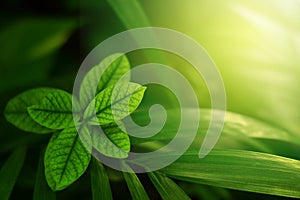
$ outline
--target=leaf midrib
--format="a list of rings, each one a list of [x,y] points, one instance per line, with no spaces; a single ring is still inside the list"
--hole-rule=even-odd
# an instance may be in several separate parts
[[[73,142],[70,150],[68,154],[67,159],[64,166],[62,170],[62,172],[60,176],[59,182],[61,182],[62,179],[64,175],[67,168],[68,163],[70,159],[72,153],[78,138],[78,135],[77,132]]]
[[[73,111],[60,111],[47,109],[37,108],[29,107],[30,110],[38,111],[51,113],[62,114],[60,113],[67,114],[73,114]]]
[[[140,92],[140,91],[142,87],[139,88],[129,95],[124,96],[123,98],[119,99],[111,104],[110,104],[102,109],[101,109],[97,112],[96,113],[97,116],[99,114],[108,108],[111,107],[116,104],[120,102],[128,97],[132,96],[132,95],[137,93]],[[127,90],[128,92],[128,89]]]
[[[110,78],[107,80],[110,80],[113,76],[114,74],[117,70],[120,64],[122,60],[122,57],[120,56],[118,57],[108,66],[103,73],[104,74],[107,69],[108,71],[109,66],[114,64],[114,61],[117,61],[115,60],[119,59],[117,65],[115,66],[118,66],[118,67],[114,67],[113,72],[112,70],[112,75],[108,77]],[[111,81],[108,81],[104,83],[102,87],[102,88],[99,89],[97,86],[97,89],[102,90],[108,86],[108,83]]]

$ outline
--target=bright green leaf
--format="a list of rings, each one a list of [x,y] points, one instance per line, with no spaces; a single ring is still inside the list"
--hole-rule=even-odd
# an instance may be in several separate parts
[[[4,113],[7,120],[15,126],[25,131],[37,133],[46,133],[53,132],[53,130],[52,130],[40,125],[31,118],[28,113],[27,108],[28,107],[34,105],[39,104],[42,98],[43,98],[49,93],[56,91],[56,89],[50,88],[35,88],[37,89],[32,89],[24,92],[18,95],[9,101],[5,109]]]
[[[138,200],[142,199],[145,200],[149,200],[149,198],[144,188],[136,174],[132,172],[133,173],[129,173],[123,172],[123,175],[127,184],[129,190],[131,194],[133,200]],[[126,166],[127,169],[130,166]]]
[[[110,123],[120,120],[127,116],[135,110],[138,106],[142,100],[146,87],[140,85],[136,83],[129,82],[127,83],[118,84],[115,86],[110,86],[98,94],[95,98],[89,105],[87,109],[84,114],[86,121],[98,121],[94,118],[93,114],[97,114],[96,115],[101,126]],[[112,92],[115,90],[115,93]]]
[[[60,133],[53,135],[47,147],[44,160],[45,166],[45,173],[48,184],[53,191],[63,190],[78,179],[86,170],[89,164],[91,158],[90,149],[86,149],[86,145],[83,144],[81,140],[83,133],[80,137],[75,127],[71,127],[65,129]],[[86,132],[85,127],[82,127],[81,132]]]
[[[23,147],[19,147],[12,153],[8,159],[4,164],[1,169],[0,174],[0,194],[1,200],[8,200],[13,189],[20,172],[24,162],[26,153],[26,149]]]
[[[54,200],[56,199],[56,195],[50,188],[47,184],[45,177],[44,162],[44,151],[43,151],[40,156],[38,167],[36,175],[36,180],[34,188],[34,191],[33,200]]]
[[[213,150],[208,156],[203,159],[199,159],[197,150],[187,152],[179,159],[169,166],[160,171],[174,178],[190,182],[198,183],[227,188],[245,191],[276,195],[290,197],[300,198],[300,187],[299,183],[300,177],[300,161],[274,155],[249,151],[237,150]],[[162,155],[162,158],[169,155]]]
[[[95,66],[87,73],[82,82],[80,89],[80,102],[84,108],[92,101],[97,94],[108,86],[116,84],[125,73],[130,71],[130,64],[126,56],[122,54],[112,54],[106,58],[99,64]],[[122,81],[130,82],[130,72],[122,80]],[[90,86],[94,83],[94,87]],[[93,88],[97,90],[93,92]],[[105,70],[103,69],[108,66]]]
[[[177,200],[188,200],[190,199],[184,191],[174,182],[163,174],[153,172],[149,172],[148,175],[154,185],[160,194],[163,200],[170,200],[168,199]]]
[[[118,158],[124,158],[128,157],[128,153],[130,150],[130,142],[129,137],[125,131],[125,129],[124,125],[120,122],[116,123],[118,124],[113,123],[105,125],[102,126],[102,130],[104,131],[105,135],[101,132],[100,133],[99,127],[95,126],[91,127],[92,131],[92,138],[93,148],[95,149],[104,155],[111,157]]]
[[[97,159],[93,158],[92,157],[91,168],[91,187],[93,200],[112,200],[112,195],[108,177],[104,168],[104,167]]]
[[[35,105],[28,107],[28,110],[29,114],[36,122],[45,127],[57,130],[65,128],[69,126],[73,123],[72,102],[72,95],[62,90],[54,90],[56,91],[49,92],[42,100],[40,104]]]

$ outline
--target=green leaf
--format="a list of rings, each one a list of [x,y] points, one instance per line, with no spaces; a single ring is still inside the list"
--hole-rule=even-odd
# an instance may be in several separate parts
[[[19,147],[13,152],[4,164],[1,169],[0,174],[0,194],[1,200],[8,200],[13,189],[20,172],[24,162],[26,153],[26,149],[23,147]]]
[[[276,141],[285,144],[287,143],[292,144],[296,147],[300,144],[298,139],[288,132],[256,119],[239,114],[227,111],[226,114],[223,130],[216,147],[221,148],[252,150],[258,150],[270,153],[276,153],[280,154],[293,145],[285,145],[280,148],[275,148],[274,145]],[[135,144],[144,145],[141,143],[152,142],[160,142],[164,143],[168,142],[174,138],[177,132],[180,121],[180,109],[168,109],[167,112],[168,115],[166,123],[159,133],[152,137],[146,138],[142,138],[130,137],[131,143]],[[193,145],[199,148],[203,141],[203,138],[206,134],[208,127],[211,126],[211,109],[200,109],[200,124],[197,135],[194,141]],[[140,110],[131,115],[138,124],[144,124],[149,121],[148,110]],[[183,108],[185,113],[189,113],[187,121],[195,124],[194,110],[199,108]],[[152,123],[152,129],[145,129],[144,134],[154,129],[160,129],[161,123]],[[151,112],[151,116],[154,120],[161,115],[160,111],[152,110]],[[128,125],[126,127],[129,133],[132,132],[137,132],[136,126],[132,127]],[[187,125],[182,127],[185,132],[193,131],[190,126]],[[218,119],[214,122],[217,124],[212,124],[212,128],[216,125],[218,126],[222,119]],[[293,156],[293,152],[289,152],[290,156]],[[269,146],[266,142],[267,139],[270,143]],[[186,138],[182,135],[182,139]],[[126,121],[125,117],[124,121]]]
[[[27,108],[28,107],[37,104],[39,104],[42,98],[43,98],[49,93],[56,91],[56,89],[50,88],[38,88],[34,89],[28,90],[18,95],[9,101],[4,111],[5,116],[7,120],[15,126],[25,131],[37,133],[49,133],[54,131],[52,130],[40,125],[31,118],[28,113]]]
[[[49,78],[49,70],[54,64],[55,57],[58,49],[62,47],[68,39],[72,32],[78,25],[76,19],[64,18],[59,18],[31,17],[29,18],[19,18],[16,20],[9,20],[7,26],[1,28],[0,33],[0,41],[4,53],[0,55],[0,67],[1,81],[6,84],[0,84],[0,92],[2,93],[11,89],[16,88],[27,87],[34,84],[43,83]]]
[[[195,199],[208,200],[232,200],[233,198],[231,194],[231,191],[227,189],[218,187],[208,186],[209,185],[195,184],[193,183],[180,181],[178,184],[187,194]]]
[[[213,150],[208,156],[203,159],[199,159],[198,155],[198,151],[191,151],[187,152],[179,159],[169,166],[161,170],[160,171],[174,178],[185,181],[210,185],[245,191],[276,195],[290,197],[300,198],[300,187],[299,183],[300,177],[300,161],[274,155],[249,151],[237,150]],[[165,157],[169,155],[161,155]]]
[[[89,164],[91,158],[90,149],[86,149],[86,145],[82,144],[81,137],[85,135],[81,134],[80,138],[75,127],[71,127],[65,129],[60,133],[53,135],[47,147],[44,160],[45,166],[45,173],[48,184],[53,191],[63,190],[78,179],[86,170]],[[86,132],[86,127],[81,127],[82,133]]]
[[[123,172],[123,175],[127,184],[129,190],[133,200],[138,200],[142,199],[145,200],[149,200],[148,194],[146,192],[144,188],[136,174],[134,172],[130,173]],[[123,166],[127,168],[130,166]]]
[[[102,199],[108,200],[112,200],[112,195],[108,177],[105,171],[104,167],[97,159],[93,158],[92,157],[91,168],[91,184],[92,194],[93,200],[104,200]]]
[[[93,148],[100,152],[101,153],[106,156],[117,158],[124,158],[128,157],[128,153],[130,150],[130,142],[129,137],[125,131],[125,127],[123,123],[121,122],[116,123],[112,123],[105,125],[102,126],[102,130],[104,131],[104,135],[103,133],[99,131],[99,127],[93,126],[95,127],[91,127],[92,131],[92,140]]]
[[[41,125],[52,129],[59,130],[67,127],[73,124],[72,101],[72,95],[62,90],[56,90],[51,92],[50,92],[42,99],[40,104],[28,107],[28,110],[29,114],[32,118],[34,120]]]
[[[148,175],[154,185],[160,194],[163,200],[173,199],[176,200],[176,199],[181,200],[188,200],[190,199],[184,191],[174,182],[169,178],[162,174],[153,172],[149,172]]]
[[[124,25],[129,29],[141,27],[150,26],[149,20],[147,18],[139,2],[140,1],[130,1],[126,2],[119,0],[108,0],[109,3],[116,13]],[[133,9],[136,12],[132,12]]]
[[[126,56],[122,54],[112,54],[106,58],[99,64],[95,66],[88,72],[84,78],[80,87],[80,102],[84,108],[91,102],[98,93],[107,87],[116,84],[125,73],[130,71],[130,64]],[[130,72],[122,80],[122,81],[130,82]],[[94,88],[91,84],[95,84]],[[93,88],[96,89],[96,91],[93,91]],[[108,66],[105,70],[103,69]]]
[[[98,94],[95,98],[89,105],[84,114],[85,121],[98,121],[102,125],[118,121],[129,115],[131,113],[136,109],[142,100],[146,87],[135,83],[127,82],[129,83],[118,84],[115,86],[110,86]],[[98,120],[94,118],[93,114],[96,114]],[[115,90],[115,93],[112,92]]]
[[[44,150],[43,150],[40,156],[36,177],[35,185],[34,187],[34,191],[33,200],[55,200],[56,198],[56,194],[51,190],[47,184],[45,177],[44,162]]]

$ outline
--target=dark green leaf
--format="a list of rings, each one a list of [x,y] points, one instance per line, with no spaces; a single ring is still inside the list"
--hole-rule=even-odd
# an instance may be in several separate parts
[[[36,177],[36,183],[35,181],[34,191],[33,200],[54,200],[56,199],[56,195],[50,188],[47,184],[45,177],[44,162],[44,151],[43,151],[40,156],[37,172]]]
[[[129,115],[131,113],[136,109],[142,100],[146,87],[140,85],[135,83],[128,82],[128,83],[117,84],[116,86],[110,86],[105,89],[96,96],[94,100],[90,103],[87,109],[84,114],[86,121],[98,121],[102,125],[118,121]],[[96,112],[98,120],[93,118],[93,114]],[[112,92],[115,90],[115,93]]]
[[[0,174],[0,194],[1,200],[8,200],[13,189],[16,181],[19,175],[21,169],[23,165],[26,153],[26,149],[24,147],[20,147],[15,150],[4,164],[1,169]]]
[[[54,54],[67,40],[76,26],[76,20],[64,18],[54,18],[33,17],[29,18],[18,18],[19,20],[15,21],[7,26],[2,28],[0,32],[0,41],[4,53],[0,55],[0,67],[1,81],[6,84],[0,84],[0,91],[2,92],[14,88],[23,87],[41,82],[48,78],[49,69],[53,66]]]
[[[177,200],[188,200],[190,199],[180,187],[174,182],[169,178],[162,174],[153,172],[149,172],[148,174],[152,182],[160,194],[163,200],[170,200],[168,199]]]
[[[105,135],[101,132],[100,132],[98,127],[91,127],[92,131],[93,129],[92,136],[93,148],[94,148],[98,151],[104,155],[111,157],[118,158],[124,158],[128,157],[128,153],[130,150],[130,142],[129,137],[126,132],[124,126],[121,121],[117,123],[113,123],[105,125],[102,126],[102,130],[104,131]]]
[[[149,198],[144,188],[136,174],[132,172],[133,173],[129,173],[123,172],[124,177],[133,200],[139,200],[141,199],[145,200],[149,200]],[[127,166],[126,166],[127,168],[129,167]]]
[[[41,125],[46,127],[49,128],[57,130],[65,128],[73,124],[72,101],[72,95],[62,90],[57,90],[50,92],[42,99],[40,104],[28,107],[28,110],[29,114],[32,118],[34,120]]]
[[[86,149],[87,145],[82,143],[81,139],[84,134],[79,135],[75,127],[71,127],[65,129],[60,133],[53,135],[47,147],[44,160],[45,166],[45,173],[48,184],[52,190],[56,191],[64,189],[77,180],[86,170],[89,164],[91,158],[90,149]],[[82,127],[81,132],[86,132],[85,127]],[[88,138],[84,138],[85,140],[89,140]]]
[[[56,89],[50,88],[35,88],[37,89],[32,89],[24,92],[18,95],[9,101],[5,109],[4,113],[7,120],[14,125],[22,130],[37,133],[46,133],[53,132],[53,130],[52,130],[40,125],[31,118],[28,113],[27,108],[27,107],[38,104],[40,103],[41,99],[45,97],[48,93],[56,91]]]
[[[171,177],[186,181],[239,190],[253,192],[275,195],[290,197],[300,198],[300,185],[298,184],[300,179],[300,161],[273,155],[269,154],[248,151],[236,150],[213,150],[208,156],[203,159],[199,159],[198,155],[198,151],[191,151],[187,152],[179,159],[169,166],[160,171]]]
[[[91,184],[92,194],[93,200],[112,200],[112,195],[108,177],[105,171],[104,167],[97,159],[93,158],[92,157],[91,168]]]
[[[84,108],[92,101],[97,94],[108,86],[116,84],[125,73],[130,71],[130,64],[126,56],[122,54],[114,54],[104,59],[101,63],[95,66],[87,73],[82,82],[80,89],[80,102]],[[122,80],[122,81],[130,82],[130,72]],[[95,84],[97,86],[96,91],[92,89],[96,87],[91,87],[91,84]],[[103,69],[108,66],[105,70]]]
[[[188,195],[196,199],[207,200],[232,200],[233,198],[231,194],[231,191],[227,189],[218,187],[208,186],[209,185],[195,184],[193,183],[180,181],[178,184]]]

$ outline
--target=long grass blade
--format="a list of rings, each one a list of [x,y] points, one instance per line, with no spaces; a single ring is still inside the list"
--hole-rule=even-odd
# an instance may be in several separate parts
[[[26,149],[23,147],[19,147],[13,152],[4,164],[1,169],[0,174],[0,196],[1,200],[8,200],[10,197],[11,193],[13,189],[22,167],[25,159],[26,153]]]

